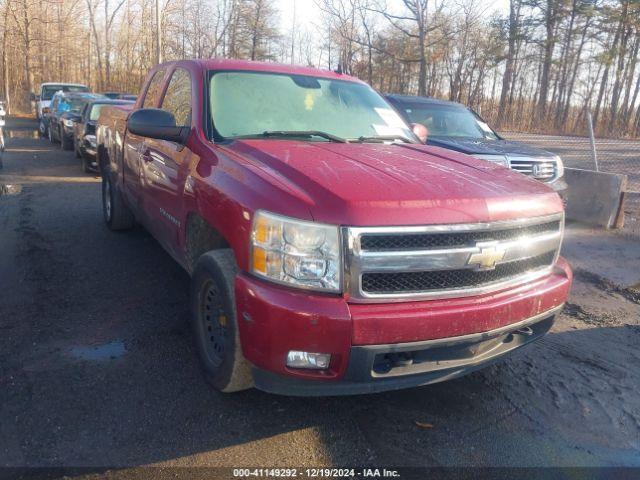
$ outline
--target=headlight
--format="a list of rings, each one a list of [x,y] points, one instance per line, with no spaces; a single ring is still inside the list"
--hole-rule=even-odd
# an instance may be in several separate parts
[[[472,155],[476,158],[498,164],[508,168],[510,167],[508,159],[503,155],[485,155],[479,154],[477,155]]]
[[[69,119],[65,119],[63,123],[64,123],[65,126],[70,128],[74,126],[74,122],[73,121]]]
[[[85,142],[89,145],[94,148],[96,147],[96,136],[94,135],[85,135],[84,138]]]
[[[560,156],[556,155],[554,158],[556,162],[556,177],[559,178],[563,177],[564,173],[564,167],[563,162]]]
[[[341,259],[338,226],[298,220],[258,210],[255,215],[253,223],[251,247],[251,270],[254,274],[276,282],[302,288],[335,292],[339,292],[341,288]]]

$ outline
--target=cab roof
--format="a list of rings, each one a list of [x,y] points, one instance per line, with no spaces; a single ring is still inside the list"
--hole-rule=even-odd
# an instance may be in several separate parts
[[[213,59],[200,59],[172,62],[168,62],[162,65],[169,66],[176,64],[193,62],[199,65],[204,70],[212,70],[249,71],[279,73],[294,75],[301,75],[322,78],[365,83],[355,77],[329,70],[270,62],[265,62],[246,60],[215,58]]]

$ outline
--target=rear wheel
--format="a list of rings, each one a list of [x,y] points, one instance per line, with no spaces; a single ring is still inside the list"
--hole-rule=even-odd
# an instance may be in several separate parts
[[[242,353],[235,306],[234,281],[238,270],[232,250],[222,249],[209,252],[201,256],[195,267],[191,287],[192,325],[198,354],[208,382],[216,389],[223,392],[234,392],[251,388],[253,384],[250,364],[244,357]]]
[[[105,222],[110,229],[115,231],[131,229],[134,224],[134,217],[129,207],[125,204],[120,192],[116,185],[114,185],[110,179],[108,174],[104,174],[102,182],[102,197],[103,215]]]

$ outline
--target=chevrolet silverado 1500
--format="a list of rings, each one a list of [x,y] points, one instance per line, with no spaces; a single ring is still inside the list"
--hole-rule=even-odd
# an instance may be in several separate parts
[[[564,224],[562,200],[548,186],[495,164],[441,148],[420,144],[412,131],[383,98],[362,81],[335,72],[235,60],[196,60],[165,63],[152,69],[133,108],[104,107],[100,115],[97,132],[98,160],[102,176],[103,210],[106,223],[113,230],[127,229],[139,221],[191,276],[191,315],[197,350],[207,379],[220,391],[238,391],[253,386],[271,392],[294,395],[327,395],[372,392],[423,385],[457,377],[483,366],[547,333],[567,297],[573,276],[567,263],[559,256]]]

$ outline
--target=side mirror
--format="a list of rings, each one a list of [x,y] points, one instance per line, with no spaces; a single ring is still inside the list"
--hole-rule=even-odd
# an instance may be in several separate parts
[[[176,125],[176,121],[174,115],[166,110],[156,109],[140,109],[131,113],[127,122],[127,127],[130,132],[135,135],[183,144],[186,142],[191,128],[187,126],[182,127]]]
[[[35,102],[39,101],[39,95],[33,94],[35,93],[30,93],[30,101]]]
[[[421,142],[426,144],[428,136],[428,129],[424,125],[416,123],[411,123],[412,132],[418,137]]]

